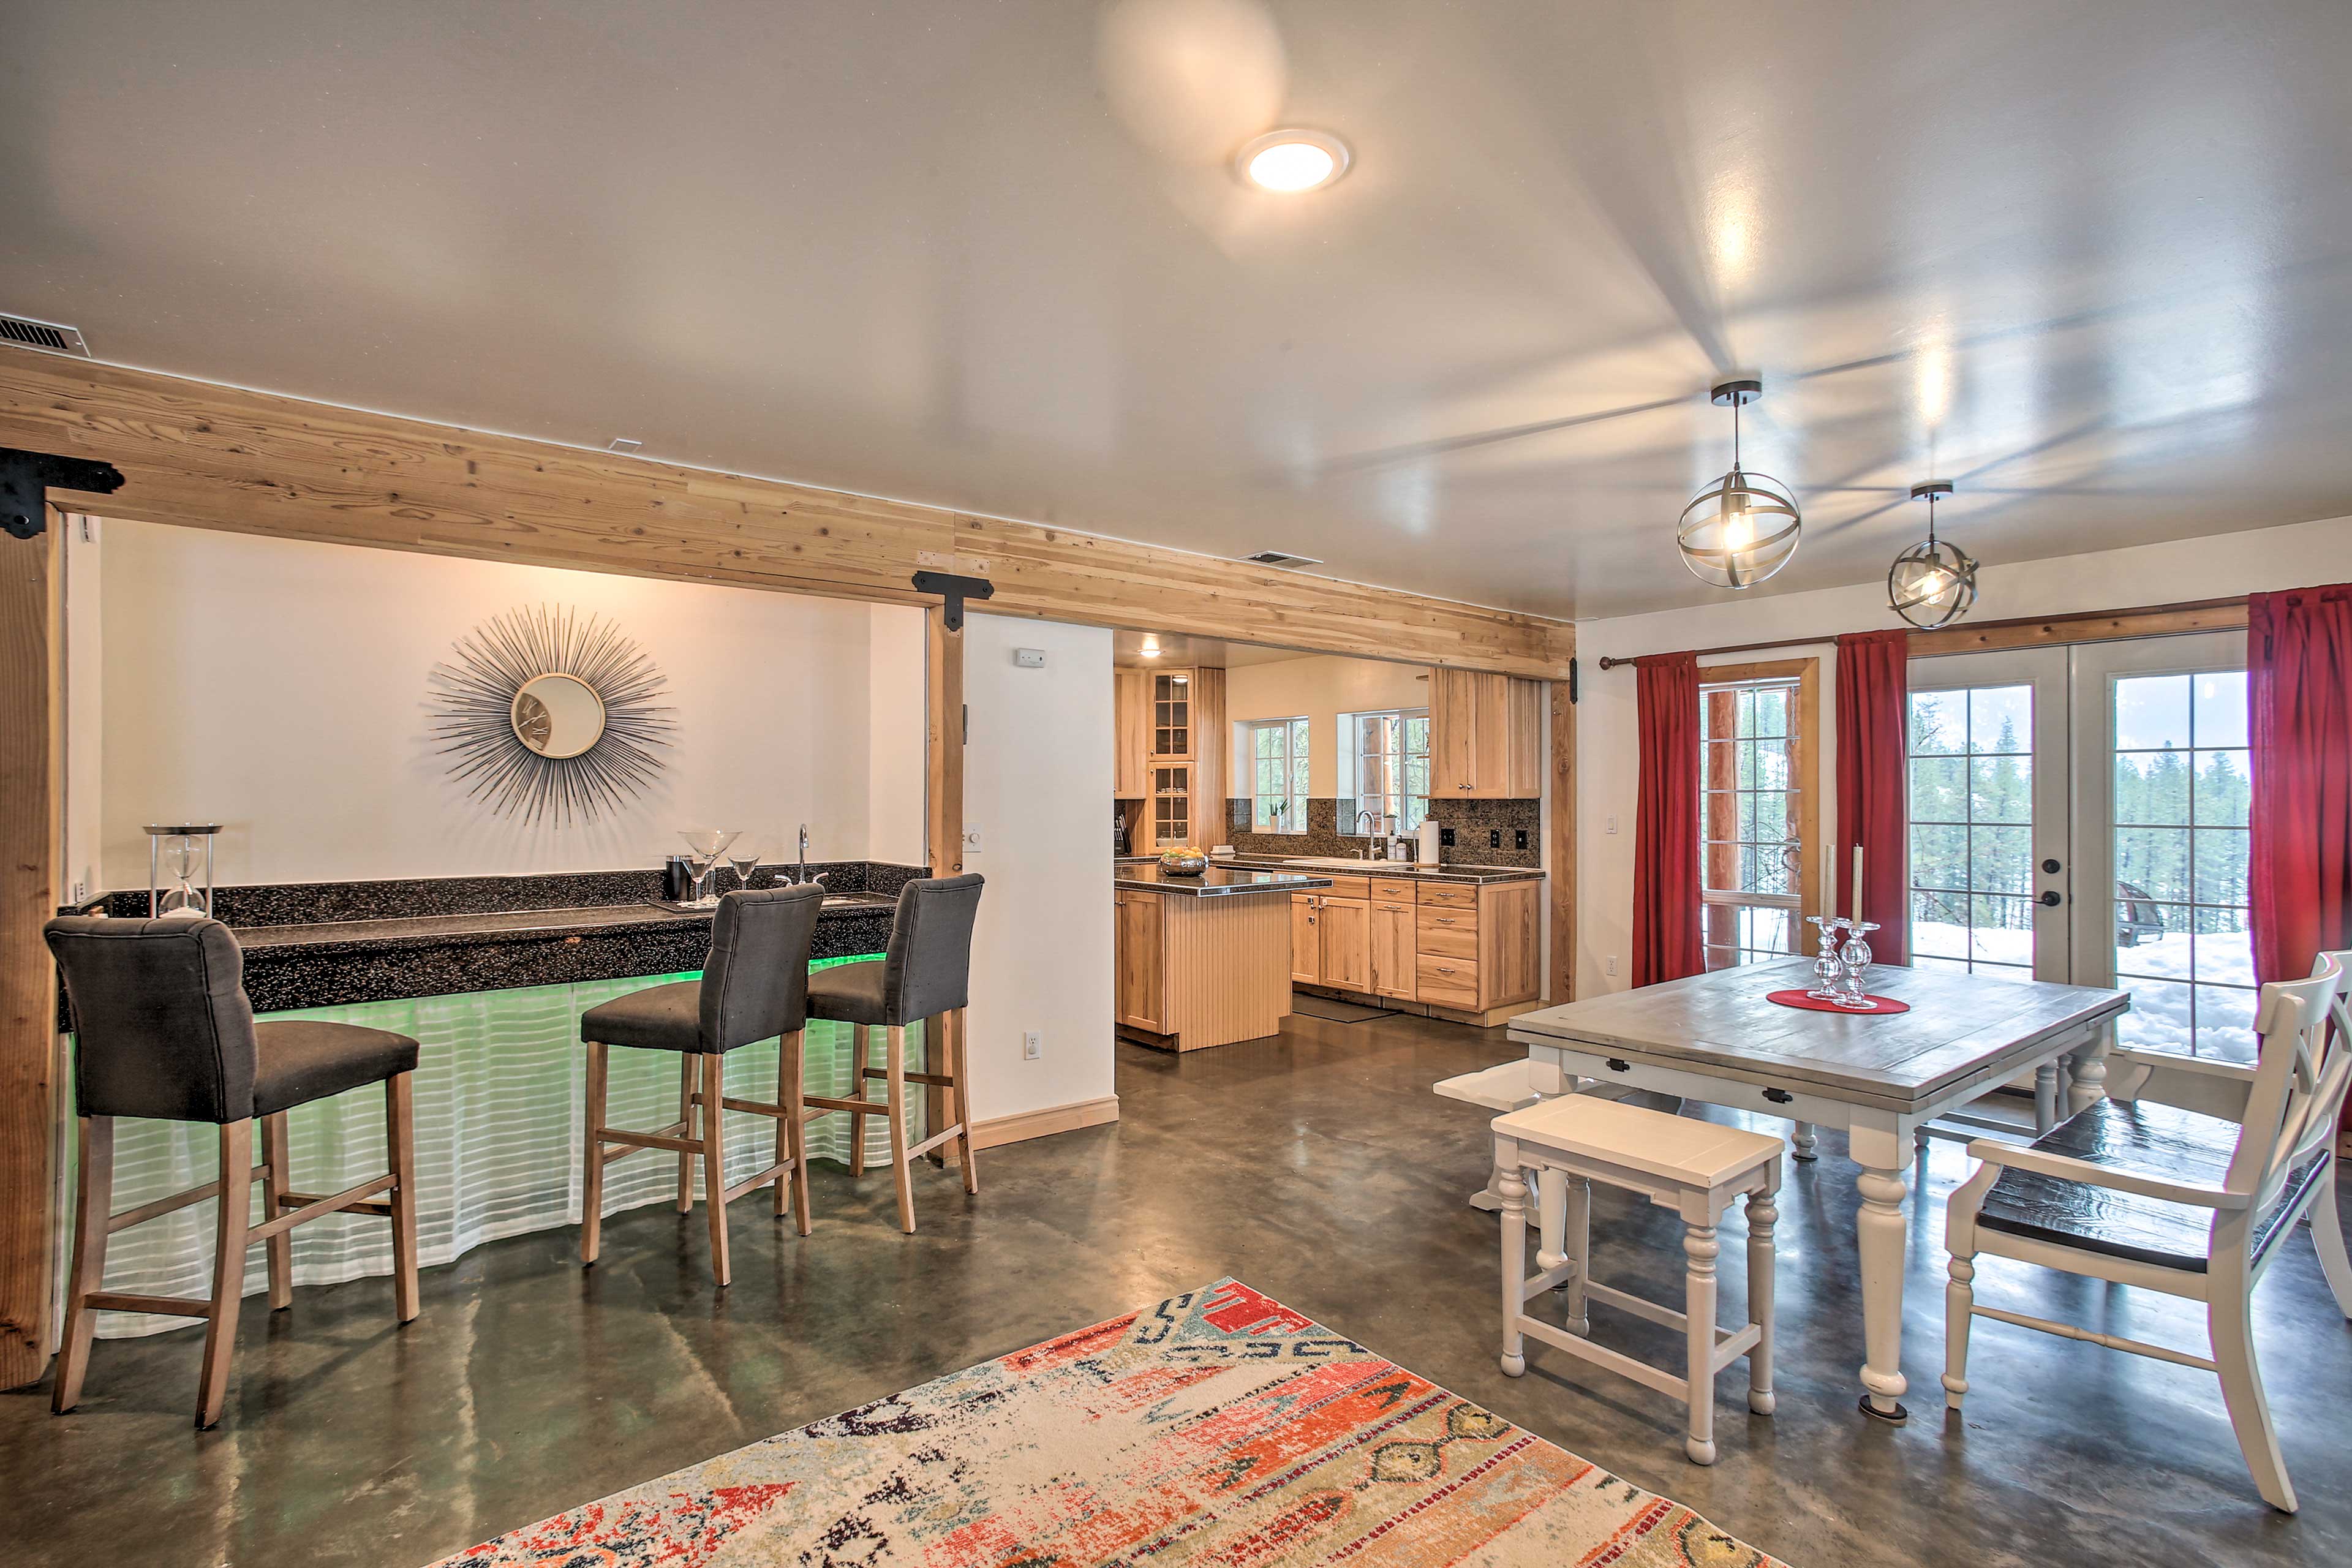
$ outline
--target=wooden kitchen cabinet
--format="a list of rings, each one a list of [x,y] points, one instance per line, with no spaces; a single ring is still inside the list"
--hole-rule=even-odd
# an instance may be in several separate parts
[[[1294,983],[1310,984],[1319,983],[1321,959],[1318,925],[1316,917],[1317,897],[1310,894],[1292,894],[1291,899],[1291,971]]]
[[[1115,719],[1114,731],[1114,797],[1120,799],[1140,799],[1146,795],[1150,739],[1151,675],[1144,670],[1114,670]]]
[[[1165,948],[1162,898],[1157,894],[1120,891],[1115,896],[1115,1009],[1118,1024],[1157,1033],[1166,1032]]]
[[[1432,670],[1430,699],[1431,800],[1493,798],[1527,799],[1539,797],[1543,787],[1542,724],[1545,699],[1542,682],[1507,676],[1440,668]]]
[[[1415,903],[1390,900],[1375,900],[1370,907],[1370,991],[1379,995],[1412,1001],[1416,994],[1415,961]]]
[[[1371,991],[1370,903],[1364,900],[1324,897],[1320,898],[1316,911],[1319,933],[1320,984],[1362,993]]]
[[[1141,853],[1190,845],[1205,849],[1226,842],[1226,798],[1232,767],[1225,720],[1225,672],[1218,668],[1161,671],[1120,668],[1114,671],[1114,798],[1147,801],[1139,827]]]
[[[1292,896],[1292,982],[1360,997],[1418,1005],[1415,1010],[1492,1024],[1538,997],[1541,984],[1538,923],[1542,885],[1540,879],[1486,884],[1335,876],[1333,892]]]
[[[1172,760],[1188,761],[1193,758],[1192,671],[1188,669],[1149,673],[1150,705],[1150,758],[1154,761]]]

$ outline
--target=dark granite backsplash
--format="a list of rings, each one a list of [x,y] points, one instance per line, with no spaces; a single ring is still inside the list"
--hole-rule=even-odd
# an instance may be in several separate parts
[[[1541,868],[1540,801],[1536,799],[1434,800],[1429,812],[1442,826],[1455,828],[1455,843],[1442,848],[1440,863]],[[1323,856],[1353,854],[1363,838],[1354,831],[1359,804],[1352,798],[1309,797],[1305,833],[1260,833],[1249,831],[1251,803],[1245,796],[1228,800],[1229,839],[1238,853],[1279,856]],[[1529,848],[1516,848],[1516,833],[1527,831]],[[1501,847],[1491,847],[1489,835],[1498,829],[1502,836]]]

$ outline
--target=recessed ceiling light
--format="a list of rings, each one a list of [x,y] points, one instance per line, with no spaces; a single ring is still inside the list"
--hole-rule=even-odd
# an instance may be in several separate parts
[[[1349,168],[1352,158],[1347,143],[1328,132],[1289,127],[1265,133],[1245,143],[1235,157],[1236,172],[1244,182],[1272,192],[1294,193],[1318,189],[1336,182]]]

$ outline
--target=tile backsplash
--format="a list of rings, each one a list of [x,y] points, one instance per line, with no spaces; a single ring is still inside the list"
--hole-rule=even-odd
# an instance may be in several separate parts
[[[1430,813],[1443,826],[1454,828],[1454,842],[1441,849],[1441,863],[1541,868],[1540,802],[1536,799],[1435,800]],[[1352,798],[1311,797],[1307,800],[1307,830],[1302,833],[1260,833],[1249,831],[1251,803],[1245,796],[1228,800],[1229,838],[1237,852],[1261,855],[1316,856],[1353,854],[1363,841],[1353,830],[1359,807]],[[1517,849],[1516,835],[1526,831],[1528,848]],[[1501,833],[1500,848],[1490,842],[1495,832]]]

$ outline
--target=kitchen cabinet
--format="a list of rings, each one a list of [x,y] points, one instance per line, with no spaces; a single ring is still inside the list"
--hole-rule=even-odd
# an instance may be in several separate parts
[[[1150,764],[1147,802],[1148,852],[1189,846],[1194,843],[1193,790],[1192,784],[1194,770],[1190,763],[1155,763]]]
[[[1540,990],[1538,922],[1542,883],[1539,879],[1487,884],[1339,875],[1330,891],[1292,896],[1292,980],[1297,984],[1416,1005],[1416,1010],[1478,1018],[1537,1000]]]
[[[1140,670],[1114,670],[1114,797],[1120,799],[1139,799],[1146,795],[1150,724],[1150,674]]]
[[[1120,890],[1115,896],[1115,1009],[1118,1024],[1157,1033],[1165,1032],[1166,1003],[1163,907],[1160,895]]]
[[[1320,975],[1320,952],[1319,930],[1316,917],[1317,897],[1310,894],[1293,894],[1291,900],[1291,972],[1294,984],[1318,984]]]
[[[1319,939],[1320,984],[1360,993],[1371,990],[1370,908],[1367,900],[1327,897],[1321,898],[1317,911]]]
[[[1155,762],[1166,760],[1188,761],[1193,758],[1192,670],[1171,670],[1148,674],[1150,684],[1150,759]]]
[[[1431,799],[1524,798],[1538,798],[1543,787],[1542,725],[1545,701],[1543,683],[1530,679],[1441,668],[1432,670],[1430,699]]]
[[[1412,1001],[1416,994],[1415,903],[1389,898],[1373,901],[1370,906],[1370,991],[1379,995]]]
[[[1114,798],[1147,802],[1137,828],[1139,853],[1186,846],[1208,848],[1226,842],[1226,795],[1232,770],[1225,717],[1225,672],[1219,668],[1162,671],[1124,668],[1114,670]]]
[[[1200,886],[1162,883],[1163,891],[1137,887],[1145,875],[1115,875],[1115,1020],[1118,1036],[1155,1048],[1181,1052],[1274,1036],[1291,1009],[1292,982],[1286,971],[1285,941],[1291,895],[1282,888],[1209,892],[1228,873],[1212,869]]]

